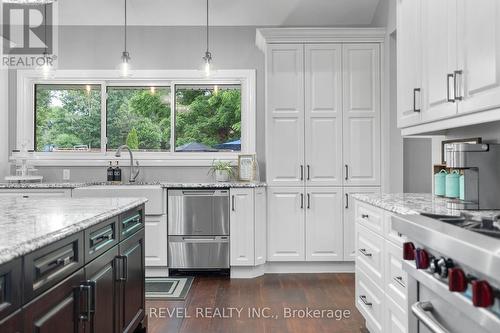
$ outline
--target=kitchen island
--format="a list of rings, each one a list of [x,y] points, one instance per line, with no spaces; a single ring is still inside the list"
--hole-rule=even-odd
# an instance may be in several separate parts
[[[60,332],[78,332],[87,327],[93,327],[95,332],[131,332],[145,328],[144,279],[144,198],[84,198],[80,199],[3,196],[0,200],[0,306],[0,333],[41,331]]]

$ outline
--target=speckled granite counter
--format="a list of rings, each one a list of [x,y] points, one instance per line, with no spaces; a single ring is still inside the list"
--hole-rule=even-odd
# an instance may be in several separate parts
[[[470,216],[473,218],[478,218],[500,214],[500,210],[496,211],[491,211],[452,210],[447,208],[447,204],[451,199],[441,197],[437,197],[427,193],[396,193],[386,194],[358,193],[352,195],[355,199],[392,212],[394,213],[406,215],[426,213],[448,215],[455,215],[457,216],[462,214]]]
[[[162,182],[161,185],[165,188],[248,188],[265,187],[267,183],[261,182],[221,182],[199,183],[192,183],[170,182]]]
[[[116,215],[138,206],[146,202],[145,198],[84,198],[80,199],[60,198],[49,198],[45,199],[35,198],[23,198],[7,196],[0,199],[0,264],[4,263],[75,233]]]
[[[0,189],[71,189],[79,187],[87,186],[87,183],[71,183],[68,182],[64,183],[0,183]]]

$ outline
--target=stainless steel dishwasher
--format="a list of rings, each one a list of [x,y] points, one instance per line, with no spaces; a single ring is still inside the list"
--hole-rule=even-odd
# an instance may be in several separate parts
[[[168,191],[168,258],[169,268],[174,269],[229,269],[229,189],[177,189]]]

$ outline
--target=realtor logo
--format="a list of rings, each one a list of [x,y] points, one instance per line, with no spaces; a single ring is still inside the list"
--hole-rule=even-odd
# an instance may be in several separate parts
[[[2,29],[1,33],[2,39],[2,67],[29,68],[40,67],[47,64],[52,66],[55,59],[56,33],[56,26],[54,21],[56,17],[56,3],[46,0],[42,1],[38,0],[34,1],[18,1],[4,0],[2,4]]]

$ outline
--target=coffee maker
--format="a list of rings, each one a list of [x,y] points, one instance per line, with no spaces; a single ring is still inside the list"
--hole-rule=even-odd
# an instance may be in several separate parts
[[[454,200],[448,203],[448,208],[454,209],[485,210],[493,210],[500,209],[500,144],[484,144],[456,143],[447,146],[445,151],[447,167],[461,170],[464,176],[464,195],[463,200]]]

